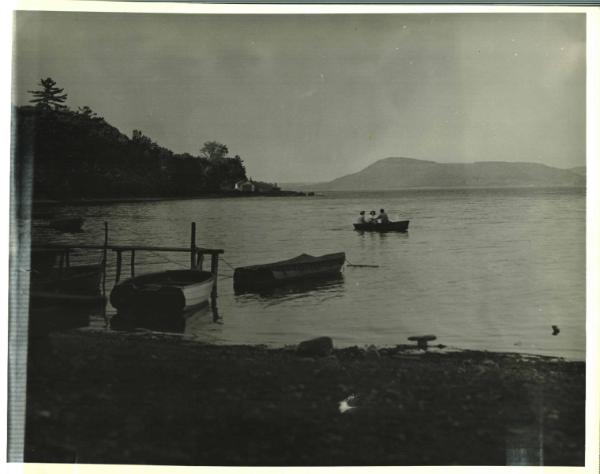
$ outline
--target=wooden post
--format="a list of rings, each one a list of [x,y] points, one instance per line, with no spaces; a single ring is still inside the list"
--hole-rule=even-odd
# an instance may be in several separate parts
[[[131,271],[131,277],[135,277],[135,250],[131,250],[131,259],[130,263]]]
[[[217,292],[218,270],[218,266],[219,256],[216,252],[211,255],[211,272],[213,275],[214,279],[214,283],[211,295],[214,298],[216,298]]]
[[[217,322],[220,321],[220,318],[216,301],[216,295],[211,295],[211,309],[213,317],[213,322]]]
[[[104,236],[103,255],[102,264],[103,268],[102,289],[102,295],[105,296],[106,292],[106,283],[107,263],[108,229],[108,224],[105,220],[104,225]]]
[[[204,255],[202,252],[198,252],[197,256],[196,265],[196,269],[200,271],[202,271],[203,267]]]
[[[106,281],[107,267],[108,233],[108,224],[105,220],[104,225],[104,243],[103,248],[102,271],[102,294],[103,298],[106,298]],[[106,328],[109,326],[109,321],[106,313],[107,307],[106,300],[103,306],[103,316]]]
[[[194,269],[196,265],[196,223],[192,221],[191,226],[191,234],[190,255],[190,265],[191,269]]]
[[[117,260],[116,276],[115,278],[117,284],[120,280],[121,271],[122,263],[122,250],[117,250]]]

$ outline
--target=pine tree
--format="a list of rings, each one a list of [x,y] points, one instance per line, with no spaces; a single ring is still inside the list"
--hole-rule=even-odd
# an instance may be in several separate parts
[[[50,109],[59,110],[68,108],[64,105],[61,105],[67,100],[67,94],[62,94],[65,89],[56,87],[56,83],[52,78],[40,79],[40,86],[44,89],[33,91],[27,91],[35,97],[30,102],[37,104],[38,107],[45,109]]]

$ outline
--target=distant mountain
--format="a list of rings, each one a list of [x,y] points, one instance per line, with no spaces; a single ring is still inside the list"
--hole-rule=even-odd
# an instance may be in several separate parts
[[[546,186],[585,186],[585,177],[570,170],[565,170],[535,163],[517,162],[436,163],[438,162],[398,157],[390,157],[376,162],[359,172],[338,178],[330,182],[316,184],[309,187],[313,190],[392,190],[415,187],[506,187],[529,186],[541,187]]]
[[[578,167],[573,167],[568,170],[574,173],[585,177],[586,175],[586,166],[580,166]]]
[[[298,190],[310,187],[321,183],[309,182],[280,182],[282,183],[278,183],[280,188],[284,190]]]

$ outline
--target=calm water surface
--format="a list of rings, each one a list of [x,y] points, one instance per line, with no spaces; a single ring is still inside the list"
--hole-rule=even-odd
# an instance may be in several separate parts
[[[303,288],[289,288],[262,295],[234,295],[230,267],[221,261],[218,306],[220,320],[215,323],[207,310],[190,320],[185,332],[194,338],[217,343],[251,343],[281,346],[324,334],[333,337],[335,345],[393,345],[407,342],[408,335],[435,334],[439,342],[452,347],[547,354],[580,359],[585,358],[585,191],[569,189],[500,189],[496,190],[418,190],[370,193],[331,193],[317,197],[215,199],[111,204],[96,206],[66,206],[56,209],[59,215],[77,214],[86,218],[84,233],[73,235],[54,234],[44,229],[44,220],[34,221],[34,238],[59,242],[79,241],[102,244],[102,222],[109,221],[111,243],[180,246],[189,246],[190,221],[198,223],[198,246],[225,248],[224,258],[231,267],[288,259],[304,252],[317,255],[344,250],[350,263],[380,266],[376,268],[345,267],[342,278]],[[357,233],[351,227],[360,210],[377,210],[384,206],[392,219],[411,219],[409,233]],[[139,255],[137,273],[187,266],[189,255]],[[552,324],[560,327],[560,335],[552,336]],[[108,281],[114,278],[114,255]]]

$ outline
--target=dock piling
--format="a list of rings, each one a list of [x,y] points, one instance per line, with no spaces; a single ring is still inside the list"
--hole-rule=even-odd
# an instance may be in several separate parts
[[[214,279],[214,283],[213,287],[212,292],[211,294],[215,297],[216,297],[217,291],[218,271],[219,255],[213,253],[211,256],[211,272],[213,275]]]
[[[120,280],[122,264],[122,251],[120,250],[116,250],[117,254],[116,273],[115,281],[117,284]]]
[[[102,252],[103,250],[102,267],[102,295],[105,296],[106,294],[106,284],[107,262],[108,240],[108,224],[105,220],[104,225],[104,242]]]
[[[192,221],[191,226],[191,233],[190,256],[190,268],[193,269],[196,267],[196,223]]]
[[[131,276],[132,278],[135,277],[135,250],[131,250],[130,270]]]

